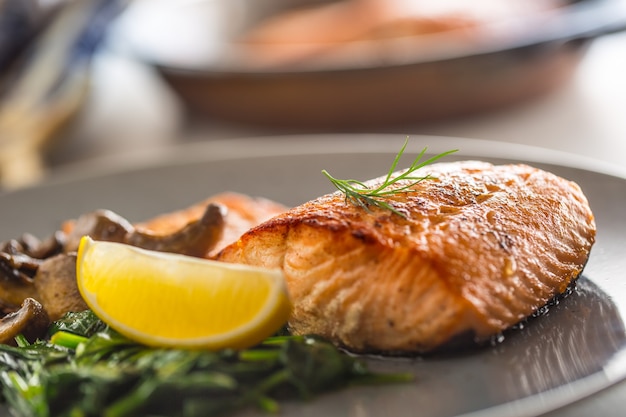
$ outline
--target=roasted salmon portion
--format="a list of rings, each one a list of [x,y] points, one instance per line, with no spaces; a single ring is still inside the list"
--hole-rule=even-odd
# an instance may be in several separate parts
[[[354,352],[423,353],[435,350],[461,335],[470,334],[477,340],[485,340],[524,319],[566,290],[581,273],[595,239],[595,221],[587,200],[578,185],[555,175],[526,165],[496,165],[474,161],[433,164],[417,171],[434,177],[411,186],[409,192],[391,195],[388,200],[398,212],[376,207],[363,208],[348,202],[340,192],[326,195],[289,210],[251,229],[217,255],[218,260],[283,269],[294,306],[289,325],[293,333],[321,335]],[[381,183],[382,177],[365,183],[371,186]]]

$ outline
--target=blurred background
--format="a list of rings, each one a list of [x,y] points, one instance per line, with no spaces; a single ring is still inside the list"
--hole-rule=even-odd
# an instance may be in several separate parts
[[[0,191],[35,184],[68,165],[103,157],[122,158],[199,141],[286,136],[294,134],[371,133],[419,134],[473,138],[533,145],[575,153],[626,168],[626,9],[626,0],[473,0],[115,0],[0,0]]]

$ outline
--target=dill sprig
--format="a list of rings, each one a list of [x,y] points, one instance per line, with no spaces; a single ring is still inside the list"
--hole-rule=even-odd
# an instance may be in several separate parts
[[[409,168],[394,176],[398,164],[405,150],[408,143],[408,137],[394,159],[383,182],[375,188],[371,188],[363,182],[355,179],[337,179],[325,170],[321,171],[331,182],[335,187],[345,195],[345,200],[368,211],[373,206],[388,210],[402,217],[407,217],[395,208],[391,202],[386,201],[389,197],[413,191],[410,189],[422,181],[434,178],[428,174],[421,176],[413,176],[413,172],[459,150],[453,150],[447,151],[434,156],[424,161],[421,161],[427,150],[425,146],[413,161]],[[392,187],[402,181],[410,181],[398,187]]]

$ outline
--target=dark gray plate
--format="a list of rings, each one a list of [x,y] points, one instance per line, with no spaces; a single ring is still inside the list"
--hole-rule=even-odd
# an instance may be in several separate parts
[[[367,359],[374,369],[415,372],[415,383],[382,387],[355,388],[327,395],[305,404],[287,404],[283,410],[285,416],[402,416],[441,417],[448,416],[497,417],[530,416],[548,413],[552,417],[578,415],[622,415],[617,408],[626,386],[618,384],[626,375],[626,334],[624,325],[626,286],[623,280],[626,269],[626,223],[622,215],[626,201],[626,173],[579,157],[528,147],[463,139],[418,136],[411,139],[403,166],[407,165],[411,156],[426,145],[433,153],[453,148],[460,149],[457,159],[480,159],[498,162],[525,161],[579,183],[588,197],[597,219],[598,237],[589,262],[575,292],[550,309],[546,315],[530,321],[523,329],[507,333],[503,342],[494,346],[457,354],[416,359]],[[44,237],[53,232],[63,220],[97,208],[109,208],[132,220],[139,220],[194,203],[214,193],[228,190],[263,196],[293,205],[333,190],[319,171],[324,168],[337,176],[365,179],[385,173],[404,139],[398,135],[338,135],[288,137],[210,142],[186,146],[167,153],[142,154],[117,163],[125,167],[111,167],[111,161],[97,161],[68,169],[42,186],[0,195],[1,224],[0,241],[28,232]]]

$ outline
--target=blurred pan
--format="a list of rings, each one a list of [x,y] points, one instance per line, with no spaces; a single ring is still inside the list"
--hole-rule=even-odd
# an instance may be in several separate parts
[[[492,110],[538,97],[563,85],[572,75],[591,40],[626,28],[626,2],[619,0],[581,0],[569,3],[554,14],[538,15],[512,36],[496,36],[473,43],[433,42],[432,48],[412,49],[413,39],[407,38],[390,41],[382,48],[373,41],[354,42],[342,49],[341,54],[302,62],[293,66],[262,67],[244,56],[233,54],[233,39],[262,18],[297,4],[324,3],[319,1],[254,0],[203,0],[170,2],[150,0],[147,7],[137,7],[120,25],[120,35],[138,56],[156,67],[165,79],[193,111],[219,119],[248,124],[316,130],[364,130],[454,117]]]

